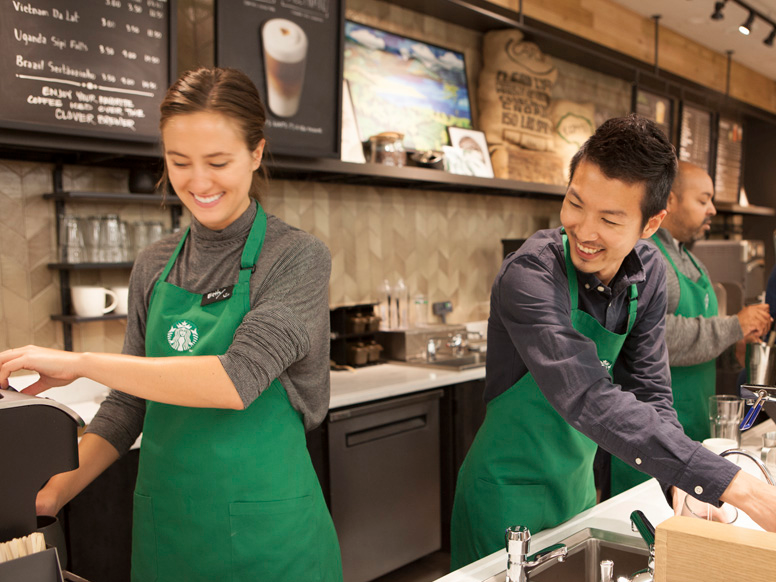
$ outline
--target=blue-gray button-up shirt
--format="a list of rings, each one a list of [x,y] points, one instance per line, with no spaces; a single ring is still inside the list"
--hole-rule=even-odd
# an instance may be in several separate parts
[[[506,258],[492,287],[488,335],[485,400],[489,401],[508,389],[526,373],[531,373],[545,397],[569,424],[630,465],[659,479],[662,483],[675,485],[707,502],[716,503],[739,468],[686,437],[673,409],[665,334],[665,264],[658,250],[645,241],[639,241],[607,287],[595,275],[577,272],[579,287],[579,308],[591,315],[608,330],[620,334],[627,330],[629,286],[636,283],[638,294],[638,310],[635,322],[615,363],[612,379],[598,359],[594,342],[573,329],[570,316],[571,306],[560,228],[538,232]]]

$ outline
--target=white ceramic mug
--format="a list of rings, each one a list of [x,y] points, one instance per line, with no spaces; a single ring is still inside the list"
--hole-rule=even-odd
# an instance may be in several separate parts
[[[127,315],[128,311],[128,286],[114,286],[113,289],[116,295],[116,305],[114,313],[118,315]]]
[[[73,286],[71,289],[71,295],[74,311],[76,315],[84,317],[99,317],[114,310],[117,305],[117,294],[112,290],[97,286]],[[107,297],[111,297],[111,303],[106,308],[106,301]]]

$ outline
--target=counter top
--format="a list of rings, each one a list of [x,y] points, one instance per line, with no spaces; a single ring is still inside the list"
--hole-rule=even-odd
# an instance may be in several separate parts
[[[356,369],[354,372],[344,371],[331,371],[331,391],[330,408],[334,409],[361,403],[475,380],[485,379],[485,366],[462,371],[442,370],[409,365],[388,363]]]

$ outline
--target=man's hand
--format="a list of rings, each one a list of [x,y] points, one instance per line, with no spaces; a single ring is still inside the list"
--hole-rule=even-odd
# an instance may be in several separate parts
[[[745,340],[750,343],[758,341],[770,330],[773,320],[770,316],[770,310],[768,304],[757,304],[744,307],[737,315]]]

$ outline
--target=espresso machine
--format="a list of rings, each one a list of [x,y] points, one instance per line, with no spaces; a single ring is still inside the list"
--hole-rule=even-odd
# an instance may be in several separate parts
[[[41,530],[46,538],[46,550],[0,563],[0,581],[53,582],[78,581],[82,579],[63,570],[52,536],[41,528],[36,511],[36,495],[51,476],[78,468],[77,429],[84,426],[83,420],[69,408],[50,399],[26,395],[11,389],[0,389],[0,449],[0,472],[3,476],[0,494],[0,542],[6,542]]]

